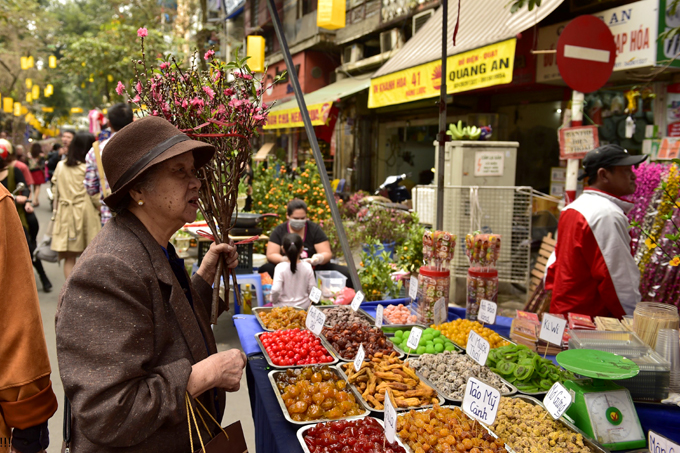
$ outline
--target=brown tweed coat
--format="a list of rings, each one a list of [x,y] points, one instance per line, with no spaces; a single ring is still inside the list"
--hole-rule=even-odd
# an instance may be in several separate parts
[[[89,452],[189,452],[189,437],[185,404],[185,393],[192,365],[216,351],[215,341],[210,327],[208,315],[212,288],[197,274],[191,280],[194,305],[192,309],[161,248],[144,226],[132,213],[125,212],[111,220],[87,247],[62,289],[56,319],[56,328],[59,369],[65,392],[72,404],[72,430],[71,449],[74,453]],[[225,405],[225,393],[217,388],[200,395],[200,400],[220,422]],[[194,432],[195,450],[199,446]],[[221,414],[216,414],[216,402]]]

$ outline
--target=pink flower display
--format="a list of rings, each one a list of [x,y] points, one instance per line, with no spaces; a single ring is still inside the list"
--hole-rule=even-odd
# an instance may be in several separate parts
[[[135,87],[137,92],[137,93],[141,93],[142,91],[142,86],[140,82],[138,81]]]
[[[121,81],[118,81],[117,85],[115,89],[115,90],[118,95],[122,95],[125,90],[125,86],[123,85]]]
[[[160,69],[162,69],[163,70],[168,68],[169,67],[169,63],[167,62],[162,62],[160,65]]]
[[[201,88],[206,94],[209,98],[211,100],[213,100],[215,95],[215,91],[210,88],[211,87],[205,86]]]
[[[138,37],[143,38],[147,36],[148,35],[148,31],[147,28],[142,27],[137,30],[137,33]]]
[[[213,57],[215,53],[213,49],[209,50],[204,54],[204,58],[206,61]]]

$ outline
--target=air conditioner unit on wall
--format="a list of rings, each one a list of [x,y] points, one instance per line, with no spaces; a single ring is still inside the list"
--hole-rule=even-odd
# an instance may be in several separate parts
[[[394,29],[380,33],[380,45],[381,53],[389,52],[395,49],[401,48],[403,44],[403,38],[400,31],[396,28]]]
[[[425,24],[434,13],[434,9],[430,9],[430,10],[422,12],[413,16],[412,19],[412,34],[415,35]]]
[[[347,46],[343,49],[342,60],[342,64],[353,63],[359,61],[363,59],[363,45],[359,44],[354,44]]]

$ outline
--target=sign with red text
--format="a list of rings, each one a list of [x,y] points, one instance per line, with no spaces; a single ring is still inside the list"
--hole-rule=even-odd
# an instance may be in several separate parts
[[[597,126],[578,126],[574,127],[564,127],[559,129],[560,159],[582,159],[588,151],[599,147],[599,135],[597,130]]]
[[[273,129],[297,127],[304,127],[301,113],[298,107],[294,108],[270,112],[267,118],[267,124],[263,125],[263,129]],[[311,121],[313,126],[326,125],[333,102],[323,103],[307,106]]]

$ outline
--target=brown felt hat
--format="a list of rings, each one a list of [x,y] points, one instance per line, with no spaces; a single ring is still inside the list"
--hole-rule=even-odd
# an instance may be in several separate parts
[[[191,139],[165,119],[154,116],[149,116],[129,124],[116,133],[108,142],[102,154],[102,163],[106,177],[111,188],[112,193],[104,200],[107,205],[115,209],[128,193],[142,173],[154,165],[190,151],[194,153],[194,165],[197,169],[209,162],[215,152],[215,148],[209,144]]]

